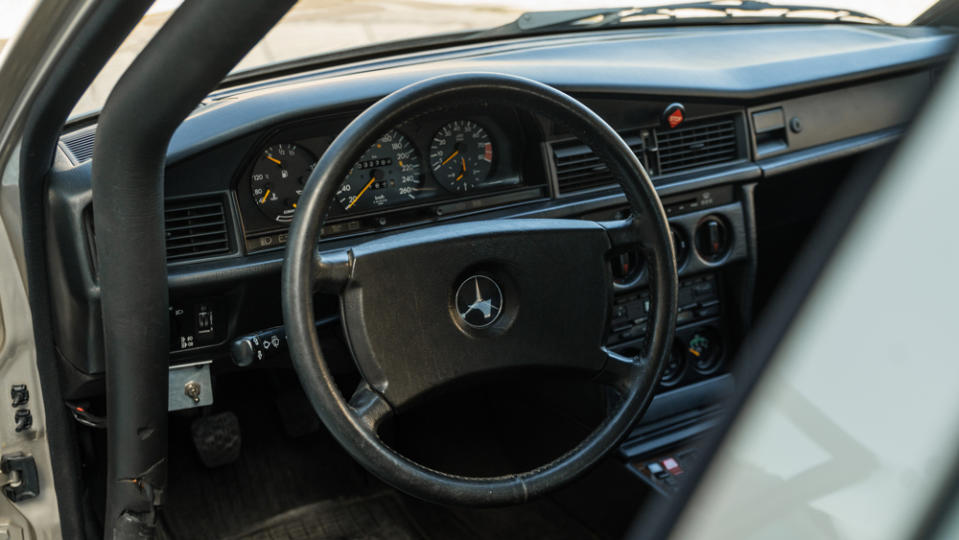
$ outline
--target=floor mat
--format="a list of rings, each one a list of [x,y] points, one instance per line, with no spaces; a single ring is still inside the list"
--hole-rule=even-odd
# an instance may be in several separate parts
[[[452,539],[473,540],[529,540],[547,538],[558,540],[575,540],[597,538],[595,534],[568,516],[547,499],[513,507],[480,509],[442,507],[423,502],[392,491],[388,491],[365,497],[323,501],[286,512],[254,526],[231,538],[235,540],[442,540]]]
[[[234,537],[239,540],[419,540],[424,538],[407,514],[399,496],[391,493],[382,493],[368,497],[339,500],[328,500],[291,510],[268,520]]]
[[[224,385],[226,389],[217,397],[238,414],[242,429],[242,445],[239,459],[234,463],[210,469],[204,466],[194,450],[190,432],[191,418],[174,416],[170,423],[169,480],[163,517],[173,538],[194,540],[217,539],[236,534],[285,512],[321,501],[360,498],[382,491],[382,485],[374,482],[342,449],[326,430],[295,438],[289,437],[279,425],[279,414],[270,398],[250,392],[230,400],[229,390],[250,388],[242,385]]]
[[[596,534],[575,519],[548,498],[543,498],[521,505],[493,508],[442,507],[401,495],[407,511],[428,540],[538,540],[547,538],[551,540],[586,540],[598,538]]]

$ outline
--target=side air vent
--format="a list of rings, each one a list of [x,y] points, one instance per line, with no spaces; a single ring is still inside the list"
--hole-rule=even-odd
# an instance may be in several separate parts
[[[167,200],[165,212],[166,238],[166,252],[168,263],[211,256],[230,252],[230,246],[225,209],[222,199],[218,197]]]
[[[552,154],[556,170],[559,189],[561,193],[566,193],[613,184],[615,181],[606,164],[587,146],[575,140],[552,144]],[[645,165],[643,139],[638,135],[625,137],[625,141]]]
[[[735,160],[740,157],[739,145],[735,119],[731,118],[717,120],[710,120],[694,123],[672,130],[656,129],[655,134],[658,150],[659,167],[658,174],[673,173],[710,165],[714,165]]]
[[[95,126],[91,126],[72,133],[61,136],[61,141],[77,163],[82,163],[88,160],[92,159],[95,141]]]

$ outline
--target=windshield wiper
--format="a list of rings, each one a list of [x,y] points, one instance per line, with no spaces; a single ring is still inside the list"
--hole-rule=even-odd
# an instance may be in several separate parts
[[[874,16],[853,10],[804,5],[780,5],[754,0],[731,1],[718,0],[710,2],[694,2],[662,5],[647,7],[622,7],[579,10],[541,11],[525,13],[512,22],[480,33],[485,36],[550,32],[568,30],[640,25],[674,25],[706,22],[719,23],[767,22],[778,19],[793,22],[839,22],[869,24],[889,24]]]

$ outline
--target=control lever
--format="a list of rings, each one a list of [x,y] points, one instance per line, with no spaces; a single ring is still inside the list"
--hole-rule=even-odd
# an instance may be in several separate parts
[[[240,367],[247,367],[254,363],[276,357],[287,348],[287,338],[284,326],[278,326],[242,337],[234,341],[231,346],[231,353],[234,364]],[[339,317],[333,316],[316,321],[317,328],[339,321]]]

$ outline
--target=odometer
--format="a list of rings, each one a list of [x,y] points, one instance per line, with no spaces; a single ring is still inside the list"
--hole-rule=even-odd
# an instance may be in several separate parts
[[[361,156],[348,173],[346,178],[336,193],[335,197],[344,210],[352,213],[379,208],[416,199],[419,189],[423,181],[419,156],[410,141],[398,131],[392,130],[381,137]]]
[[[307,150],[293,143],[283,143],[268,146],[258,158],[253,167],[251,178],[251,190],[256,205],[266,216],[275,221],[285,223],[292,220],[300,194],[316,163],[316,158]]]

